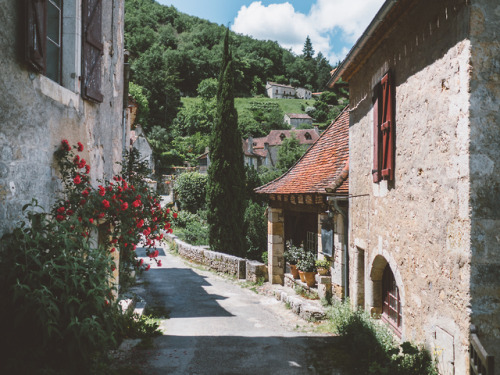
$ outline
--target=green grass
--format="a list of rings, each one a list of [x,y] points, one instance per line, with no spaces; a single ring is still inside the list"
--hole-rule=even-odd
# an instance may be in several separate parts
[[[263,103],[277,103],[280,107],[283,113],[306,113],[301,108],[301,106],[307,107],[308,106],[314,106],[315,99],[302,100],[304,99],[274,99],[262,97],[256,97],[254,98],[235,98],[235,106],[239,115],[246,111],[249,111],[250,106],[252,102]],[[201,99],[197,97],[184,97],[180,99],[186,108],[193,105],[199,101],[201,101]]]

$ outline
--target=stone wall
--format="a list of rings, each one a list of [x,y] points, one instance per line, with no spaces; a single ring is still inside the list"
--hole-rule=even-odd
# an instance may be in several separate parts
[[[267,282],[267,267],[262,263],[241,258],[230,255],[209,250],[205,247],[201,246],[194,246],[182,241],[172,234],[168,234],[164,237],[169,244],[177,246],[177,250],[180,256],[190,261],[206,266],[212,270],[233,276],[239,279],[245,279],[254,282],[258,282],[262,278]]]
[[[73,69],[63,71],[63,81],[64,87],[37,73],[33,73],[22,60],[23,40],[22,25],[23,21],[22,0],[5,0],[0,3],[0,67],[0,236],[12,229],[20,217],[22,206],[35,198],[47,210],[54,200],[56,191],[61,188],[54,162],[53,154],[63,138],[67,138],[72,145],[79,141],[85,145],[83,156],[91,167],[90,175],[95,184],[98,179],[109,178],[118,171],[116,162],[121,160],[122,145],[123,73],[123,27],[124,5],[122,0],[103,2],[103,20],[102,24],[104,51],[102,69],[102,85],[103,103],[97,104],[82,99],[79,91],[80,61],[77,57],[81,40],[81,35],[64,34],[65,46],[69,47],[68,40],[73,36],[75,43],[72,50],[74,65]],[[69,52],[67,47],[63,52],[64,57]],[[80,22],[77,16],[74,22]],[[74,29],[79,30],[78,24]]]
[[[471,55],[470,110],[470,159],[469,163],[470,183],[471,229],[470,241],[472,253],[471,268],[471,298],[472,322],[478,329],[478,335],[486,349],[496,357],[496,368],[500,370],[500,197],[500,43],[498,35],[500,28],[500,4],[494,1],[482,0],[472,0],[471,5],[470,26]]]
[[[402,307],[402,339],[426,343],[428,347],[441,353],[441,371],[467,374],[470,315],[470,215],[469,128],[471,45],[467,38],[469,8],[464,1],[447,1],[417,2],[404,13],[374,52],[349,81],[351,106],[350,129],[350,192],[349,243],[350,291],[353,303],[364,303],[365,308],[374,312],[381,311],[381,275],[384,267],[389,263],[400,291]],[[387,182],[373,183],[371,174],[373,153],[373,113],[372,104],[373,88],[390,68],[395,80],[395,115],[396,136],[395,185],[389,187]]]

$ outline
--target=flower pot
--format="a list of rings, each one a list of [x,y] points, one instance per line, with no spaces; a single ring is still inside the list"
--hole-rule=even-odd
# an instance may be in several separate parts
[[[304,274],[305,281],[307,285],[307,286],[312,287],[316,284],[315,275],[317,273],[313,272],[303,272]]]
[[[298,279],[300,277],[299,272],[296,266],[297,265],[294,265],[290,264],[289,267],[290,267],[290,271],[294,279]]]
[[[299,270],[298,272],[299,272],[300,279],[302,282],[306,282],[304,272]]]
[[[318,267],[317,271],[320,276],[327,276],[329,274],[329,270],[328,268]]]

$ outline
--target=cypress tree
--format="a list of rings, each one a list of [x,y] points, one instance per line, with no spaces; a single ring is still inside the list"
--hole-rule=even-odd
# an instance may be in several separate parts
[[[314,55],[314,51],[311,40],[310,39],[308,35],[304,44],[303,51],[304,58],[307,60],[311,60]]]
[[[244,256],[245,251],[244,244],[245,179],[241,136],[238,128],[237,113],[234,104],[234,74],[232,58],[232,54],[229,49],[229,30],[227,30],[224,41],[224,49],[221,69],[218,84],[216,117],[210,138],[210,166],[208,172],[207,201],[208,211],[207,217],[209,226],[209,241],[211,249],[238,256]]]

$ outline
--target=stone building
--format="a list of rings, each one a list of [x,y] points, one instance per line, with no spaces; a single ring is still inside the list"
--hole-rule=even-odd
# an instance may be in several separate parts
[[[468,358],[478,352],[478,340],[488,354],[496,356],[497,368],[500,348],[500,190],[500,45],[498,41],[500,5],[496,1],[482,0],[397,1],[387,0],[330,80],[330,87],[341,77],[349,83],[351,108],[350,119],[349,185],[350,189],[349,214],[349,292],[353,305],[367,309],[384,320],[401,339],[423,343],[437,355],[440,372],[444,374],[469,374],[477,362]],[[471,334],[471,324],[478,330]]]
[[[123,97],[124,77],[124,42],[123,38],[124,0],[78,0],[56,1],[40,0],[5,0],[0,3],[0,67],[0,236],[9,231],[20,217],[22,206],[35,198],[47,211],[61,187],[54,161],[53,154],[63,138],[75,145],[79,140],[85,147],[83,156],[91,167],[90,176],[94,183],[99,179],[111,178],[118,171],[116,163],[121,160],[122,150],[128,142],[125,132]]]
[[[244,140],[243,141],[243,146],[245,165],[257,167],[262,165],[275,167],[278,160],[278,150],[284,140],[291,137],[295,136],[298,140],[300,144],[309,147],[317,141],[319,137],[319,130],[317,129],[303,129],[281,130],[271,130],[269,134],[265,137],[260,137],[256,138],[250,137]]]
[[[280,84],[273,82],[267,82],[266,85],[266,92],[269,98],[282,99],[289,98],[287,99],[295,98],[296,92],[295,88],[291,86],[287,85]]]
[[[130,131],[130,144],[133,148],[137,149],[140,155],[140,162],[146,162],[149,168],[154,174],[155,166],[153,154],[153,150],[141,126],[137,124],[135,130]]]
[[[293,128],[295,128],[299,126],[304,124],[309,126],[312,128],[313,119],[307,114],[288,113],[284,115],[284,122],[288,124]]]
[[[316,253],[320,258],[325,257],[331,261],[331,282],[334,294],[340,297],[344,296],[346,277],[346,243],[348,199],[349,188],[347,178],[349,112],[347,107],[336,120],[331,124],[314,144],[290,170],[277,179],[256,189],[256,193],[265,194],[268,199],[268,260],[269,280],[273,283],[283,284],[285,275],[284,249],[286,241],[292,241],[295,245],[303,244],[305,249]],[[325,192],[327,187],[331,188],[330,193]]]

